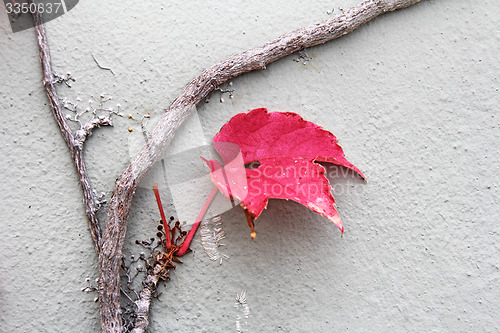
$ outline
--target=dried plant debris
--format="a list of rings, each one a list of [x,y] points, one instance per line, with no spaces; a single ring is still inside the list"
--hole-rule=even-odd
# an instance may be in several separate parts
[[[105,205],[107,202],[106,197],[106,193],[102,192],[99,194],[98,195],[96,190],[92,190],[93,195],[96,208],[96,211],[100,210],[104,204]]]
[[[57,73],[53,73],[54,78],[52,82],[55,84],[59,84],[63,83],[69,88],[71,88],[73,82],[76,82],[76,79],[73,77],[72,76],[70,72],[69,71],[66,75],[66,76],[55,74]]]
[[[103,66],[99,63],[94,54],[92,52],[92,56],[95,62],[100,69],[106,70],[110,71],[114,76],[115,74],[112,68],[111,67]]]
[[[66,114],[66,119],[70,121],[79,123],[82,128],[84,126],[81,121],[82,116],[86,115],[90,115],[91,119],[97,118],[101,118],[105,117],[110,118],[114,114],[121,116],[123,116],[120,111],[121,111],[121,105],[117,104],[114,108],[112,107],[107,107],[106,103],[113,99],[112,96],[108,96],[104,93],[100,95],[98,104],[96,105],[92,99],[88,100],[88,104],[83,110],[81,105],[82,99],[77,96],[76,103],[64,97],[61,101],[63,107],[70,112]]]
[[[302,62],[305,66],[308,61],[312,60],[312,57],[309,56],[305,51],[306,50],[300,50],[298,53],[298,57],[293,59],[293,61],[298,62]]]
[[[229,260],[229,256],[225,254],[221,254],[218,248],[226,245],[220,242],[225,238],[225,233],[222,227],[222,219],[219,215],[209,219],[205,219],[201,221],[200,229],[200,233],[201,243],[203,247],[205,252],[210,259],[214,261],[219,261],[220,264],[222,264],[224,258]]]
[[[221,93],[220,94],[219,99],[220,103],[224,103],[224,99],[223,96],[224,94],[228,94],[228,96],[231,100],[232,99],[234,98],[233,93],[236,90],[234,89],[233,88],[233,84],[232,82],[228,82],[225,89],[220,86],[216,87],[212,92],[210,92],[209,96],[206,98],[205,103],[209,103],[211,99],[213,92],[217,91]]]
[[[240,333],[243,332],[243,326],[247,324],[246,318],[247,319],[248,319],[250,315],[250,309],[247,303],[246,294],[246,290],[242,289],[240,294],[236,293],[235,303],[234,307],[241,311],[241,315],[239,313],[236,317],[236,332]],[[245,319],[244,323],[241,322],[242,319]],[[243,317],[241,317],[242,314]]]
[[[61,100],[62,106],[70,113],[66,113],[65,118],[68,120],[79,124],[80,128],[75,131],[74,138],[74,145],[81,150],[83,148],[83,144],[87,137],[91,136],[93,129],[98,128],[101,126],[113,126],[112,121],[112,114],[122,116],[120,109],[120,104],[117,104],[115,108],[111,107],[106,107],[105,104],[113,98],[101,93],[98,105],[94,105],[92,100],[88,100],[88,106],[83,109],[80,107],[81,99],[78,97],[75,103],[65,98]]]
[[[97,284],[98,286],[98,279],[95,280],[95,282],[96,286],[92,285],[91,280],[88,276],[86,279],[87,286],[81,289],[82,292],[89,293],[93,293],[98,291]],[[94,302],[98,302],[99,298],[97,297],[95,297]]]

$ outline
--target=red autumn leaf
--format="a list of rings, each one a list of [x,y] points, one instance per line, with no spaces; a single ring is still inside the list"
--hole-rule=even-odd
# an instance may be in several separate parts
[[[337,138],[331,133],[311,122],[306,121],[297,114],[289,112],[269,112],[264,107],[245,113],[238,114],[222,127],[220,131],[213,139],[214,146],[224,161],[224,168],[216,159],[207,162],[212,171],[211,179],[221,192],[230,199],[237,198],[244,209],[254,238],[253,223],[267,205],[268,199],[273,198],[294,200],[331,220],[343,231],[342,223],[335,207],[335,201],[331,193],[331,186],[325,175],[325,168],[316,162],[327,162],[347,167],[358,173],[361,177],[365,178],[361,171],[345,159],[342,148],[337,144]],[[258,161],[259,167],[252,169],[243,169],[243,164],[247,165]],[[239,147],[239,151],[235,151],[235,147]]]

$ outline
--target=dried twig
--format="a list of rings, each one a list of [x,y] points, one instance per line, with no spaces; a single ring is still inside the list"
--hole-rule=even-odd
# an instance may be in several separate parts
[[[113,70],[111,69],[113,68],[103,66],[101,65],[100,64],[97,60],[94,54],[92,53],[93,60],[94,60],[98,67],[104,70],[109,70],[113,75],[115,74]]]
[[[195,107],[212,91],[228,80],[250,71],[266,69],[266,65],[293,53],[337,38],[347,34],[381,14],[410,6],[422,0],[367,0],[335,17],[320,23],[293,31],[263,45],[231,57],[205,70],[189,83],[168,109],[152,133],[148,141],[116,182],[108,211],[106,223],[101,243],[98,223],[95,214],[95,206],[83,162],[81,149],[75,144],[73,135],[61,112],[59,102],[53,84],[53,77],[50,65],[50,57],[44,28],[39,14],[34,15],[44,78],[44,85],[51,104],[52,110],[75,163],[84,194],[84,202],[96,251],[99,255],[99,290],[102,332],[123,332],[122,318],[120,304],[120,280],[119,275],[122,258],[122,251],[131,202],[139,183],[163,153],[177,130]]]

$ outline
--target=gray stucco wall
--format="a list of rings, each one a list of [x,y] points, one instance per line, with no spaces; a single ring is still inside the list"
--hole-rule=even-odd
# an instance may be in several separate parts
[[[234,307],[235,293],[245,288],[251,316],[240,321],[244,332],[500,332],[499,143],[500,2],[494,0],[426,1],[409,9],[385,15],[341,39],[305,51],[311,59],[304,64],[294,54],[259,71],[233,80],[234,98],[220,103],[218,94],[197,110],[205,133],[210,138],[231,116],[257,107],[296,112],[336,134],[349,159],[369,178],[366,184],[351,174],[333,178],[334,194],[346,230],[343,238],[332,223],[296,203],[273,200],[257,222],[258,239],[251,241],[241,208],[222,214],[227,246],[222,251],[231,257],[221,265],[208,259],[197,237],[189,254],[152,306],[151,332],[235,332],[240,309]],[[87,278],[96,279],[96,261],[83,208],[81,193],[69,154],[52,117],[40,82],[41,74],[33,29],[12,34],[4,12],[0,13],[1,131],[0,190],[0,332],[97,332],[100,326],[95,294],[81,293]],[[237,1],[206,4],[202,1],[155,2],[83,1],[67,14],[46,24],[55,70],[59,73],[71,72],[77,80],[71,89],[60,87],[60,96],[85,102],[105,92],[138,120],[145,112],[157,117],[200,70],[233,54],[260,44],[281,34],[329,18],[328,11],[351,7],[358,1]],[[87,143],[85,154],[94,187],[109,196],[115,179],[129,162],[129,137],[139,130],[137,122],[115,116],[115,127],[98,130]],[[132,208],[125,253],[140,253],[134,241],[152,236],[159,216],[151,189],[139,189]],[[99,69],[91,55],[116,73]]]

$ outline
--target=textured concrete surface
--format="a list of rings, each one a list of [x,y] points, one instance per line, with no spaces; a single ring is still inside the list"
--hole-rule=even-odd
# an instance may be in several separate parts
[[[304,64],[293,55],[257,72],[233,80],[234,98],[220,104],[218,94],[198,109],[204,132],[211,137],[232,115],[262,106],[274,110],[293,111],[335,133],[350,160],[366,174],[369,183],[330,167],[338,208],[346,228],[344,236],[324,218],[293,202],[272,201],[257,223],[258,239],[251,241],[241,208],[221,215],[227,238],[222,252],[231,257],[220,266],[205,255],[198,238],[169,283],[161,286],[162,296],[153,302],[150,332],[235,332],[240,309],[234,307],[235,293],[245,288],[251,316],[240,320],[243,332],[500,332],[499,143],[500,2],[493,0],[425,1],[406,10],[384,15],[342,39],[305,51],[311,59]],[[96,277],[96,264],[75,171],[49,109],[40,82],[41,74],[33,30],[12,34],[3,11],[0,15],[0,104],[1,108],[0,183],[0,332],[95,332],[99,330],[98,306],[93,295],[80,290]],[[262,43],[284,32],[328,18],[328,10],[337,13],[358,1],[237,1],[212,4],[200,1],[155,2],[83,1],[66,15],[46,24],[56,72],[70,72],[77,80],[71,89],[59,87],[60,96],[84,103],[105,93],[114,97],[112,104],[120,103],[124,113],[139,119],[143,114],[160,115],[191,78],[216,61]],[[114,180],[129,162],[128,127],[140,128],[132,119],[116,117],[115,127],[98,130],[88,142],[85,154],[93,185],[109,196]],[[152,236],[158,217],[152,190],[139,189],[132,208],[126,247],[127,255],[141,252],[133,240]],[[91,54],[104,66],[112,67],[115,74],[97,67]]]

